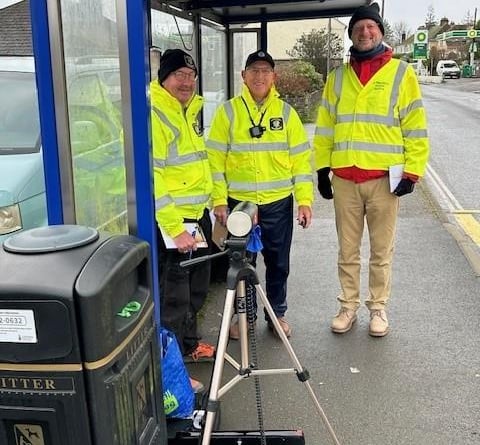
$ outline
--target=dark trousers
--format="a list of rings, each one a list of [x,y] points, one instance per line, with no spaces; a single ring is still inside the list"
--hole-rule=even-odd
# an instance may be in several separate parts
[[[202,262],[188,268],[180,267],[179,263],[189,258],[189,253],[181,253],[176,249],[166,249],[160,232],[157,228],[159,258],[160,296],[160,310],[161,324],[175,334],[183,354],[187,354],[191,352],[197,347],[199,338],[197,330],[197,315],[204,303],[208,292],[210,277],[210,261]],[[198,222],[209,244],[209,248],[202,248],[192,253],[192,258],[209,254],[211,247],[212,226],[207,208],[203,216]],[[186,218],[185,222],[195,222]]]
[[[293,198],[290,194],[290,196],[281,200],[268,204],[258,206],[258,223],[261,228],[261,238],[263,246],[262,253],[264,259],[266,271],[266,291],[267,297],[277,317],[282,317],[285,313],[287,309],[287,281],[289,273],[290,256],[290,252],[293,230]],[[231,210],[240,202],[229,198],[228,205]],[[256,254],[252,254],[252,264],[256,266]],[[266,313],[264,317],[268,320]],[[254,305],[256,310],[256,301]]]

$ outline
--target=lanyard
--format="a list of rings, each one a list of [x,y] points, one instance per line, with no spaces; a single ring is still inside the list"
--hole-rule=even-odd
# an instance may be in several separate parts
[[[260,127],[262,123],[262,121],[267,110],[266,108],[261,115],[259,122],[256,125],[251,115],[247,104],[243,96],[241,98],[247,110],[248,115],[250,120],[253,127]]]

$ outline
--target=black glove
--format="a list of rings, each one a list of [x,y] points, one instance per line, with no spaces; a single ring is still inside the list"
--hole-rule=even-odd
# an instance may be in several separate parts
[[[394,194],[399,197],[413,192],[415,184],[413,181],[407,178],[402,178],[397,186],[393,192],[393,194]]]
[[[330,180],[329,176],[330,170],[329,166],[318,170],[317,169],[318,181],[318,190],[321,196],[325,199],[332,199],[333,197],[332,189]]]

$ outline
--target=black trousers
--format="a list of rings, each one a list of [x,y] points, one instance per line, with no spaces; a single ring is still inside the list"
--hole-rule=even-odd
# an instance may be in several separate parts
[[[258,223],[261,228],[261,238],[263,246],[262,253],[264,260],[266,271],[266,291],[267,297],[277,317],[282,317],[287,310],[287,281],[289,273],[290,259],[290,250],[292,241],[293,229],[293,198],[290,194],[290,196],[281,200],[268,204],[258,206]],[[229,199],[228,204],[231,211],[240,201]],[[252,264],[256,266],[256,254],[252,254]],[[254,306],[256,311],[256,301],[254,301]],[[268,320],[267,313],[264,318]]]
[[[189,258],[190,253],[181,253],[176,249],[166,249],[160,232],[157,225],[157,234],[159,258],[160,298],[160,312],[161,324],[175,334],[183,354],[187,354],[193,351],[198,345],[199,336],[197,330],[197,315],[204,303],[208,293],[210,277],[210,260],[186,268],[180,267],[179,263]],[[198,222],[209,244],[209,248],[202,248],[192,253],[192,258],[210,254],[211,245],[212,227],[208,209],[205,209],[203,216]],[[194,222],[194,220],[185,219],[185,222]]]

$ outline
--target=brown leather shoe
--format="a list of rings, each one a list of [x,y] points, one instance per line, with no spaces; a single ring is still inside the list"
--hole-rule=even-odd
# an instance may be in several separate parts
[[[233,340],[238,340],[240,339],[240,335],[238,318],[235,316],[232,320],[229,330],[229,338]],[[247,322],[247,333],[248,335],[248,331],[250,328]],[[256,319],[254,323],[255,324],[256,323]],[[255,329],[255,325],[254,326]]]
[[[351,329],[357,318],[356,311],[346,308],[342,307],[337,314],[333,319],[331,324],[331,328],[332,332],[341,334],[347,332]]]
[[[371,310],[370,314],[369,335],[376,337],[382,337],[388,334],[389,330],[389,325],[387,317],[385,310]]]
[[[287,338],[291,338],[292,330],[288,322],[285,317],[277,317],[278,322],[279,322],[281,327]],[[274,327],[273,323],[269,322],[268,323],[268,327],[272,330],[275,335],[278,335],[277,332]]]
[[[195,394],[199,393],[204,392],[205,388],[203,384],[199,381],[190,377],[189,378],[192,389]]]
[[[233,340],[239,340],[240,337],[239,326],[238,320],[235,321],[234,320],[230,326],[229,333],[229,338]]]

